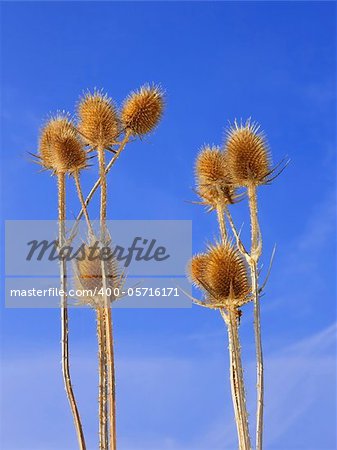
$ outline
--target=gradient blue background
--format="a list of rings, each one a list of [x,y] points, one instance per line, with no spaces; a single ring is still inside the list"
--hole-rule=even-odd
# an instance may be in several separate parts
[[[261,305],[266,367],[265,449],[331,450],[336,448],[336,421],[335,192],[336,149],[335,78],[335,4],[330,2],[100,3],[16,3],[2,3],[2,142],[2,219],[55,219],[56,210],[55,181],[46,174],[37,174],[37,167],[28,162],[27,151],[36,152],[38,129],[49,113],[61,108],[72,112],[82,90],[102,86],[120,104],[129,91],[146,82],[160,83],[166,91],[167,106],[163,120],[154,134],[129,146],[109,179],[110,200],[109,219],[192,219],[195,252],[203,249],[206,240],[218,234],[214,217],[184,200],[193,200],[193,163],[202,143],[221,144],[228,119],[254,117],[266,131],[275,163],[288,154],[292,165],[271,185],[259,190],[261,224],[264,237],[265,266],[275,241],[278,246],[272,276]],[[226,332],[219,314],[195,307],[190,310],[117,310],[114,315],[117,362],[118,434],[120,450],[215,450],[236,448],[228,375]],[[76,449],[75,437],[61,378],[59,346],[59,312],[55,310],[2,310],[1,448],[5,450],[47,450]],[[92,311],[72,310],[70,320],[73,375],[90,450],[97,449],[96,400],[95,324]],[[252,431],[254,427],[254,353],[251,308],[246,307],[241,326]],[[243,203],[232,210],[238,225],[245,221],[244,234],[248,234],[247,206]],[[97,177],[93,169],[84,176],[84,186],[87,191]],[[70,213],[77,213],[76,198],[69,193],[74,202]]]

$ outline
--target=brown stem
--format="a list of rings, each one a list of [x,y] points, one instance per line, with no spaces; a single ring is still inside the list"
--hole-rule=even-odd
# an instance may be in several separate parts
[[[239,420],[237,423],[237,427],[239,442],[239,450],[251,450],[251,445],[249,433],[248,414],[246,404],[246,398],[244,384],[240,345],[238,329],[238,322],[236,312],[233,310],[228,310],[227,321],[229,344],[229,348],[231,367],[230,366],[231,383],[234,387],[234,397],[232,392],[234,410],[236,407]]]
[[[240,450],[251,448],[246,446],[247,439],[249,440],[248,417],[246,412],[247,419],[245,419],[245,408],[242,410],[242,395],[244,399],[244,407],[245,405],[245,395],[244,390],[243,377],[241,377],[242,384],[240,384],[240,374],[238,373],[237,352],[239,355],[239,360],[241,363],[240,352],[240,346],[235,344],[233,333],[230,326],[230,312],[227,316],[224,310],[220,310],[222,316],[228,328],[229,346],[230,368],[230,375],[232,398],[236,422],[239,445]],[[222,243],[225,244],[227,238],[227,234],[224,217],[224,213],[225,209],[219,203],[217,206],[217,214],[221,237]],[[246,422],[247,427],[244,426]]]
[[[227,234],[224,216],[224,208],[221,204],[217,204],[217,209],[216,207],[218,222],[220,230],[222,244],[225,244],[227,238]]]
[[[230,377],[231,392],[234,411],[236,427],[237,427],[237,432],[239,444],[239,448],[242,449],[243,437],[242,422],[240,418],[240,415],[238,399],[237,384],[235,372],[233,345],[232,338],[228,326],[228,319],[227,315],[223,309],[220,309],[220,312],[227,326],[228,331],[229,347],[228,345],[229,355]]]
[[[242,242],[240,238],[240,235],[236,228],[232,217],[228,207],[226,207],[225,210],[226,215],[231,228],[236,241],[236,242],[238,249],[247,261],[250,256]]]
[[[112,319],[110,303],[110,299],[107,294],[106,269],[105,264],[105,260],[101,257],[102,282],[104,305],[105,326],[106,340],[105,344],[106,348],[107,363],[108,381],[109,416],[110,448],[112,450],[116,450],[116,412],[115,389],[115,378],[114,355],[113,333],[112,326]],[[105,245],[107,232],[106,227],[106,215],[107,193],[105,158],[104,148],[100,146],[97,150],[98,154],[99,169],[101,189],[100,216],[101,242],[103,246]]]
[[[86,221],[90,236],[90,237],[94,237],[94,232],[90,220],[86,204],[84,198],[80,182],[79,173],[78,171],[75,171],[73,175],[74,177],[77,192],[80,202]]]
[[[105,334],[104,311],[99,305],[96,310],[97,320],[98,351],[99,367],[99,450],[108,450],[107,409],[106,381],[106,370],[105,347]]]
[[[60,253],[60,279],[61,303],[61,334],[62,356],[62,369],[64,384],[74,421],[76,430],[79,448],[85,450],[86,446],[80,417],[75,397],[72,386],[70,371],[69,355],[68,328],[68,313],[66,288],[67,290],[66,281],[67,274],[66,271],[66,262]],[[58,239],[60,252],[65,242],[65,206],[66,202],[65,197],[65,173],[58,173],[57,177],[58,185],[58,221],[59,235]]]
[[[117,160],[122,152],[129,141],[131,136],[131,131],[127,130],[123,139],[120,143],[115,155],[111,159],[105,168],[105,175],[107,175],[110,170]],[[85,208],[82,207],[77,217],[70,233],[70,237],[68,241],[69,245],[73,239],[74,239],[79,221],[82,217],[84,213]],[[85,206],[87,207],[95,193],[100,185],[101,181],[101,177],[99,177],[92,188],[85,200]]]
[[[256,424],[256,450],[262,450],[263,436],[263,424],[264,402],[264,379],[263,358],[263,354],[261,332],[260,305],[258,279],[258,270],[257,268],[262,249],[262,238],[258,221],[257,196],[255,185],[247,187],[249,203],[251,226],[251,250],[249,264],[251,273],[252,285],[252,289],[254,300],[254,327],[256,351],[257,371],[257,401]]]

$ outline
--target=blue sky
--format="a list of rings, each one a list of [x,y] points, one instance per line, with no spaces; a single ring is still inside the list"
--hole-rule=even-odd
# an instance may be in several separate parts
[[[38,129],[49,113],[61,108],[72,111],[83,89],[102,86],[119,104],[129,92],[146,82],[161,83],[166,92],[167,106],[163,121],[154,134],[129,146],[110,178],[111,206],[108,213],[111,219],[192,219],[194,251],[202,250],[206,240],[217,233],[214,215],[206,215],[202,208],[185,202],[192,199],[194,157],[203,143],[221,144],[229,119],[251,117],[261,124],[267,135],[275,163],[287,155],[292,159],[289,168],[271,185],[259,190],[261,224],[264,238],[265,265],[276,241],[278,247],[274,267],[262,305],[262,318],[266,364],[266,449],[331,450],[335,448],[336,392],[335,180],[336,166],[335,4],[331,2],[150,2],[146,3],[88,2],[2,3],[1,151],[2,219],[54,219],[56,214],[55,183],[47,174],[37,174],[36,167],[27,161],[27,151],[36,151]],[[227,372],[227,345],[224,325],[216,313],[195,307],[187,310],[119,310],[114,313],[117,358],[118,432],[121,450],[204,450],[235,449],[235,440]],[[59,360],[59,312],[55,310],[3,310],[1,319],[2,351],[2,447],[6,450],[43,450],[76,449],[75,437],[62,385]],[[96,449],[96,397],[95,326],[91,310],[71,311],[71,344],[74,377],[90,449]],[[254,355],[251,308],[245,308],[241,329],[252,426],[254,413]],[[238,225],[245,221],[244,233],[249,231],[245,203],[232,210]],[[83,185],[88,190],[97,176],[93,171],[87,173]]]

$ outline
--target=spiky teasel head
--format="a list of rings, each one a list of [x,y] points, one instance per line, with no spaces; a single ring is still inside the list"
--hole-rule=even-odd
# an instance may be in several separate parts
[[[202,199],[204,204],[211,206],[211,209],[216,208],[216,206],[220,204],[222,206],[234,203],[236,197],[235,194],[235,189],[231,183],[226,156],[219,148],[219,147],[206,145],[201,150],[196,160],[195,170],[196,176],[197,192]]]
[[[131,93],[126,99],[122,108],[121,115],[122,122],[125,129],[130,130],[132,134],[141,136],[146,134],[153,130],[157,125],[162,117],[164,106],[164,97],[163,92],[159,86],[154,86],[144,85],[137,91]]]
[[[100,292],[103,287],[102,272],[101,259],[97,251],[93,253],[92,249],[89,245],[85,245],[82,257],[76,260],[74,266],[75,279],[76,289],[82,292],[83,295],[78,295],[78,301],[82,304],[87,304],[95,307],[104,306],[104,296]],[[113,290],[120,287],[123,279],[118,269],[117,261],[113,258],[112,258],[105,261],[106,274],[106,288]],[[113,296],[110,301],[114,300]]]
[[[48,121],[42,129],[39,142],[39,154],[40,162],[46,169],[50,169],[57,173],[71,173],[85,168],[87,164],[86,153],[75,129],[68,115],[64,114],[59,114]]]
[[[260,185],[265,183],[271,172],[270,152],[264,134],[259,131],[259,125],[248,120],[244,125],[236,123],[227,131],[227,138],[225,147],[229,169],[234,183],[238,186]]]
[[[99,91],[94,91],[93,93],[87,92],[80,101],[78,105],[79,130],[86,142],[93,147],[102,146],[100,147],[107,148],[114,144],[119,131],[119,120],[116,107],[108,96]]]
[[[200,253],[193,256],[188,265],[187,270],[190,281],[197,287],[201,289],[203,289],[204,283],[204,277],[205,269],[207,262],[207,255],[204,253]]]
[[[228,241],[226,243],[209,246],[206,253],[193,257],[189,266],[189,273],[190,277],[196,286],[202,289],[206,294],[206,301],[210,306],[215,305],[228,309],[238,308],[248,301],[251,290],[246,263],[236,248]]]

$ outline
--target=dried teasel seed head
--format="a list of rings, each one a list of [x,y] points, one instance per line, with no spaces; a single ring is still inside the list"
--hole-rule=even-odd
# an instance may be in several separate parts
[[[270,173],[270,169],[271,163],[269,149],[264,134],[260,132],[258,124],[252,123],[248,120],[245,125],[235,123],[227,132],[227,138],[225,147],[227,156],[228,166],[234,183],[238,186],[258,185],[264,183]]]
[[[135,135],[145,135],[154,129],[157,125],[162,117],[164,106],[164,100],[163,93],[160,87],[155,86],[144,85],[139,90],[132,93],[129,96],[125,101],[122,108],[121,117],[124,128],[130,130]]]
[[[204,277],[210,289],[212,296],[220,300],[228,307],[238,307],[246,302],[251,290],[246,264],[243,258],[237,249],[228,241],[226,243],[209,246],[207,254],[207,264],[205,267]]]
[[[213,146],[205,145],[201,150],[197,157],[195,167],[196,176],[198,182],[202,181],[203,182],[213,183],[221,181],[228,178],[228,172],[225,155],[217,146]]]
[[[195,171],[196,175],[197,191],[204,203],[214,208],[219,204],[224,205],[234,203],[235,199],[235,189],[231,183],[226,156],[219,148],[220,147],[206,145],[208,146],[203,147],[196,160]]]
[[[50,119],[42,129],[39,142],[39,155],[41,159],[41,163],[45,168],[50,169],[58,173],[71,173],[82,169],[86,167],[86,153],[76,131],[73,124],[68,116],[60,114],[55,117]]]
[[[197,287],[203,289],[204,276],[205,270],[207,263],[207,255],[204,253],[200,253],[198,254],[193,256],[188,265],[187,270],[188,275],[192,283]]]
[[[104,296],[99,294],[100,291],[103,287],[102,272],[101,259],[98,251],[93,251],[91,246],[85,244],[82,257],[76,260],[74,265],[75,281],[76,289],[82,291],[83,295],[78,297],[79,302],[85,304],[89,304],[93,306],[104,306],[103,304]],[[116,259],[112,258],[105,261],[106,275],[106,285],[107,289],[113,289],[120,286],[121,278]],[[93,294],[96,290],[96,296],[92,298],[89,294]]]
[[[79,130],[82,135],[84,140],[93,147],[102,146],[100,147],[107,148],[114,144],[119,132],[119,120],[116,107],[108,96],[99,91],[93,91],[95,93],[87,92],[80,101],[78,106]]]

